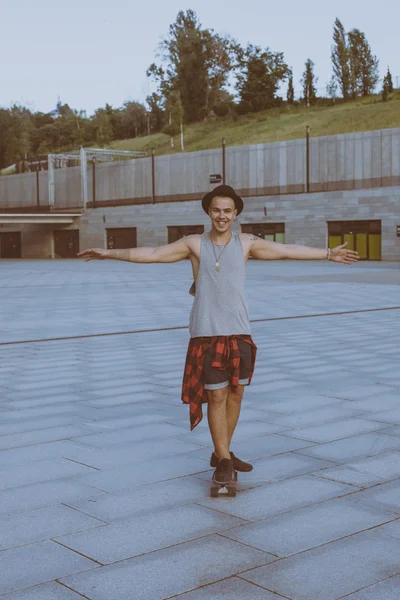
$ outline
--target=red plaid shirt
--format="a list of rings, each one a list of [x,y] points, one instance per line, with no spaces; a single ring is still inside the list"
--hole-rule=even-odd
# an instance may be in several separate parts
[[[192,430],[199,424],[202,419],[202,406],[204,393],[203,382],[204,355],[207,349],[214,345],[214,354],[212,364],[214,368],[228,370],[230,385],[235,393],[239,385],[240,352],[237,341],[238,339],[250,344],[252,349],[252,363],[249,378],[249,384],[253,375],[255,363],[257,348],[250,335],[232,335],[228,336],[198,337],[190,339],[187,354],[183,379],[182,390],[182,402],[190,405],[190,425]]]

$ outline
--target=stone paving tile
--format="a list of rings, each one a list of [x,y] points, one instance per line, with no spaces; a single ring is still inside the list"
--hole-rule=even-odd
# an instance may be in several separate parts
[[[337,404],[314,410],[298,413],[279,416],[275,418],[272,422],[284,425],[291,428],[301,428],[305,426],[321,425],[327,422],[334,421],[340,419],[354,416],[359,414],[360,410],[354,410],[342,404]]]
[[[362,587],[376,583],[389,576],[398,573],[400,560],[400,541],[378,532],[374,531],[360,533],[352,536],[279,561],[275,563],[241,574],[242,578],[295,600],[335,600],[358,590]]]
[[[384,428],[384,423],[358,418],[349,418],[345,420],[343,419],[338,421],[334,421],[317,426],[299,429],[292,431],[285,432],[285,435],[319,443],[327,442],[359,434]]]
[[[248,599],[255,600],[278,600],[284,598],[252,584],[237,577],[233,577],[217,583],[205,586],[190,592],[174,596],[174,600],[244,600]]]
[[[91,449],[74,440],[62,440],[60,441],[52,442],[30,446],[19,447],[0,451],[0,464],[2,468],[8,465],[26,465],[33,462],[43,461],[47,459],[56,458],[69,457],[69,451],[72,458],[80,453]]]
[[[330,485],[321,485],[321,482],[328,483],[328,481],[309,475],[304,475],[249,490],[245,490],[232,501],[227,498],[222,506],[219,498],[215,499],[211,498],[197,501],[201,505],[216,509],[240,518],[253,521],[293,510],[350,493],[354,491],[354,487],[329,480]]]
[[[132,427],[150,424],[162,423],[167,421],[166,417],[158,413],[144,413],[142,414],[125,415],[124,417],[119,417],[107,419],[94,418],[85,421],[84,426],[90,433],[98,433],[109,432],[122,429],[128,429]]]
[[[317,476],[334,481],[344,483],[350,486],[354,486],[356,488],[368,488],[382,482],[382,480],[375,475],[370,473],[362,472],[358,471],[350,466],[344,465],[335,469],[328,469],[324,472],[320,472]]]
[[[53,405],[49,405],[30,408],[19,408],[16,401],[13,401],[10,407],[2,420],[3,423],[10,423],[43,417],[60,416],[65,416],[69,414],[76,416],[82,415],[83,416],[87,416],[80,406],[72,403],[56,403]]]
[[[52,541],[46,541],[0,552],[0,593],[4,594],[51,581],[55,579],[93,569],[98,564],[71,551]]]
[[[0,427],[0,436],[6,436],[18,433],[30,432],[36,430],[40,430],[69,425],[80,425],[82,421],[80,418],[74,415],[58,416],[51,415],[49,416],[43,416],[38,419],[19,420],[19,421],[10,422],[6,420],[2,420]]]
[[[67,403],[72,403],[82,401],[85,399],[85,395],[77,393],[56,394],[54,392],[48,395],[43,395],[43,393],[37,392],[37,394],[30,393],[20,394],[16,397],[14,394],[9,400],[10,400],[9,404],[12,409],[19,410],[26,408],[30,409],[34,405],[39,409],[41,408],[63,406]]]
[[[188,407],[180,403],[180,387],[189,331],[169,331],[0,346],[0,399],[1,421],[0,454],[3,478],[21,486],[0,492],[0,512],[16,519],[15,537],[31,511],[56,515],[58,510],[75,512],[78,519],[104,519],[124,537],[122,522],[149,524],[146,514],[156,521],[163,512],[211,511],[215,520],[228,518],[288,520],[298,512],[321,514],[319,527],[308,534],[316,543],[327,534],[320,505],[346,501],[347,510],[331,512],[339,533],[366,523],[369,517],[398,509],[396,482],[373,484],[382,469],[386,477],[397,476],[396,466],[388,463],[357,472],[358,484],[375,486],[359,492],[351,465],[358,459],[383,455],[400,448],[396,432],[397,406],[393,399],[400,394],[398,327],[397,311],[377,312],[253,323],[253,334],[259,350],[253,385],[246,389],[240,425],[232,448],[238,455],[259,462],[252,474],[239,475],[240,492],[236,498],[210,499],[209,494],[211,472],[209,468],[210,440],[205,419],[196,431],[189,433]],[[76,261],[63,261],[62,271],[56,261],[26,263],[14,261],[8,273],[18,288],[17,301],[14,289],[0,288],[0,305],[12,313],[1,336],[16,339],[108,331],[124,331],[186,324],[192,300],[187,291],[191,276],[189,263],[173,265],[131,265],[115,262],[91,263],[91,271]],[[252,317],[256,319],[323,312],[381,307],[398,297],[398,285],[373,285],[374,272],[395,273],[385,265],[359,265],[371,279],[371,284],[325,282],[323,273],[349,273],[343,266],[308,263],[253,263],[249,267]],[[243,580],[240,575],[249,547],[222,537],[226,533],[209,536],[223,545],[225,562],[207,580],[208,550],[205,545],[204,577],[194,571],[194,558],[188,561],[190,574],[169,587],[176,565],[187,553],[170,554],[180,548],[203,548],[205,537],[90,572],[96,591],[111,600],[121,580],[125,596],[132,600],[128,572],[136,564],[143,583],[143,598],[161,598],[153,586],[154,570],[144,558],[163,557],[154,563],[171,594],[201,594],[207,589],[219,591],[217,580],[237,575],[236,580],[267,597],[282,597]],[[49,465],[63,458],[93,466],[91,486],[78,475],[29,485],[30,478],[39,477],[39,465]],[[340,465],[350,470],[349,486],[324,477]],[[143,536],[143,543],[169,540],[168,524]],[[33,520],[22,543],[28,543],[31,532],[49,531],[55,523]],[[296,432],[314,427],[323,433],[322,441],[296,438]],[[347,437],[325,442],[327,429],[339,422]],[[355,421],[380,423],[380,430],[363,433],[352,430]],[[291,527],[298,535],[294,541],[301,540],[302,522]],[[105,572],[104,581],[115,582],[107,589],[98,578]],[[182,285],[178,275],[185,271],[188,285]],[[289,279],[306,272],[300,284]],[[160,281],[170,301],[159,295]],[[362,566],[362,556],[354,558],[358,569]],[[29,583],[46,591],[47,584]],[[386,534],[390,545],[399,540]],[[328,541],[322,548],[332,547],[337,541]],[[360,514],[352,514],[353,501]],[[383,532],[386,525],[374,526]]]
[[[126,519],[110,525],[56,538],[62,545],[103,564],[108,564],[151,552],[236,527],[246,521],[203,507],[194,505],[187,505],[160,511],[150,512],[132,519]]]
[[[151,400],[156,399],[156,395],[152,392],[145,392],[134,394],[130,390],[125,394],[120,394],[116,395],[111,391],[106,397],[102,398],[92,396],[92,397],[88,394],[85,395],[85,405],[97,408],[117,406],[127,404],[132,404],[138,402],[150,401]]]
[[[388,522],[399,516],[374,507],[360,505],[354,501],[354,495],[343,498],[330,500],[254,523],[241,526],[223,533],[225,536],[281,557],[286,557],[339,539]]]
[[[124,430],[113,431],[108,433],[87,434],[88,432],[81,434],[79,442],[100,448],[106,448],[113,445],[128,442],[137,442],[152,439],[182,436],[188,432],[184,428],[166,423],[155,423],[157,424],[134,427]],[[195,440],[188,440],[186,441],[196,443]]]
[[[393,392],[385,394],[380,394],[379,397],[371,396],[351,401],[350,407],[358,411],[365,411],[365,414],[371,414],[372,419],[374,414],[380,417],[382,411],[398,408],[399,402],[398,394],[393,391]]]
[[[399,596],[400,582],[400,575],[397,575],[371,586],[365,588],[346,597],[349,600],[398,600]]]
[[[400,426],[394,426],[384,430],[383,431],[389,435],[398,436],[400,436]]]
[[[162,481],[108,494],[94,495],[89,499],[77,498],[69,501],[68,505],[84,513],[108,522],[113,522],[124,519],[162,509],[167,509],[198,501],[203,498],[209,497],[210,491],[210,484],[194,476],[188,476],[166,481]]]
[[[238,489],[241,490],[267,484],[271,482],[287,479],[289,477],[306,474],[331,467],[332,463],[295,454],[291,452],[262,459],[259,459],[253,462],[254,470],[249,473],[238,474]],[[207,480],[211,480],[211,472],[207,472],[197,476]]]
[[[29,432],[14,434],[0,437],[0,450],[32,445],[59,440],[73,438],[77,438],[80,436],[84,436],[86,432],[83,427],[73,426],[64,426],[38,430]]]
[[[400,514],[400,478],[388,483],[381,484],[366,490],[360,491],[354,494],[353,497],[363,503],[371,504],[386,510]]]
[[[264,392],[265,400],[259,403],[259,408],[287,415],[308,413],[317,409],[322,409],[333,408],[337,406],[343,406],[344,400],[320,394],[308,386],[306,389],[298,389],[289,396],[274,397]],[[248,394],[247,389],[245,394]]]
[[[0,596],[4,600],[82,600],[82,596],[75,593],[63,585],[56,582],[52,582],[37,586],[29,587],[27,589]]]
[[[373,396],[378,397],[382,394],[390,393],[394,390],[389,386],[381,384],[375,384],[371,383],[367,385],[354,386],[354,380],[351,388],[344,388],[342,382],[336,384],[335,386],[331,385],[329,390],[330,392],[335,391],[335,395],[340,398],[347,399],[347,400],[365,398]]]
[[[93,600],[110,600],[118,588],[118,600],[132,600],[132,582],[135,582],[135,600],[158,600],[182,593],[222,579],[244,570],[268,563],[276,559],[270,555],[216,535],[212,535],[201,539],[181,544],[146,555],[104,567],[102,569],[61,579],[67,586],[80,593],[88,596]]]
[[[235,432],[235,442],[246,440],[260,436],[264,436],[279,432],[285,432],[291,430],[285,426],[262,422],[254,422],[252,423],[244,421],[246,422],[239,423]],[[179,439],[185,441],[190,441],[194,443],[203,445],[211,448],[213,445],[210,433],[204,422],[201,429],[197,426],[196,430],[185,435],[179,435]]]
[[[395,521],[391,522],[384,525],[380,528],[380,532],[381,532],[389,536],[400,540],[400,518],[399,518]]]
[[[296,450],[297,453],[327,460],[331,460],[340,463],[347,463],[354,459],[367,457],[375,455],[379,455],[393,449],[400,449],[400,440],[393,439],[388,433],[386,429],[375,432],[362,434],[323,444],[316,445],[308,448]]]
[[[380,455],[360,460],[334,468],[326,469],[317,473],[318,476],[360,487],[366,487],[395,479],[400,477],[400,452],[395,451]]]
[[[103,494],[102,490],[71,479],[57,479],[34,484],[26,485],[16,488],[11,488],[4,491],[0,491],[0,514],[26,511],[47,506],[55,505],[61,502],[73,501],[84,498],[89,498]]]
[[[110,447],[106,449],[80,445],[66,447],[62,452],[62,456],[96,468],[104,470],[113,469],[126,465],[131,465],[154,459],[163,458],[169,456],[177,456],[191,452],[200,448],[197,444],[192,444],[188,442],[183,442],[177,439],[170,438],[167,445],[164,440],[159,439],[148,441],[133,442]]]
[[[137,464],[121,466],[117,469],[93,472],[89,474],[74,477],[74,479],[108,492],[112,492],[150,483],[171,479],[201,472],[208,469],[203,460],[185,456],[178,456],[143,462]]]
[[[400,409],[399,407],[393,408],[389,410],[382,410],[378,413],[374,413],[370,418],[375,418],[382,422],[388,423],[392,423],[395,425],[400,425]],[[398,400],[399,398],[399,394],[397,394]]]
[[[0,522],[0,551],[17,546],[29,544],[45,540],[59,536],[105,525],[104,522],[90,516],[81,513],[63,505],[53,507],[49,507],[3,517]]]
[[[244,460],[250,461],[275,455],[286,453],[292,451],[296,451],[313,446],[312,442],[307,442],[286,437],[283,435],[277,435],[273,434],[269,435],[241,441],[238,442],[234,439],[232,446],[232,451],[238,456]],[[201,458],[209,463],[211,454],[209,448],[191,450],[188,454],[197,458]]]
[[[85,475],[93,472],[92,468],[64,459],[50,459],[33,463],[26,465],[22,465],[14,466],[10,473],[10,468],[0,469],[0,490],[4,490],[30,484],[59,479],[64,479],[68,477]]]

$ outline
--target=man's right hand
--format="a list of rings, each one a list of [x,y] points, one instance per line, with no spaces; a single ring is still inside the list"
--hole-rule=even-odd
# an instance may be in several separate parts
[[[78,257],[86,259],[85,260],[85,262],[95,259],[103,260],[109,258],[109,255],[108,250],[104,249],[96,248],[91,248],[93,249],[88,249],[81,252],[77,255]]]

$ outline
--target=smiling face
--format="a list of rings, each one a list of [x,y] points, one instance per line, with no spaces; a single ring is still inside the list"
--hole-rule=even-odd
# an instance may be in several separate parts
[[[212,199],[208,213],[211,219],[212,226],[215,231],[221,234],[229,230],[233,222],[237,215],[237,212],[234,200],[228,197],[221,196],[217,196]]]

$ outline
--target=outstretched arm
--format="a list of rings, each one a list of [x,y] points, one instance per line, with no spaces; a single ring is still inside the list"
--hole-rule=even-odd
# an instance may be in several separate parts
[[[347,264],[351,264],[358,261],[359,256],[357,252],[346,249],[347,243],[331,249],[329,253],[327,249],[312,248],[307,246],[286,244],[282,244],[270,241],[264,240],[255,236],[251,236],[253,243],[250,250],[253,257],[260,260],[278,260],[282,259],[303,260],[320,260],[327,259],[329,254],[330,260]]]
[[[121,249],[109,250],[97,248],[88,249],[79,253],[78,256],[85,259],[85,262],[95,259],[111,259],[139,263],[168,263],[177,262],[189,257],[191,250],[185,237],[173,243],[158,247],[147,247],[127,249]]]

